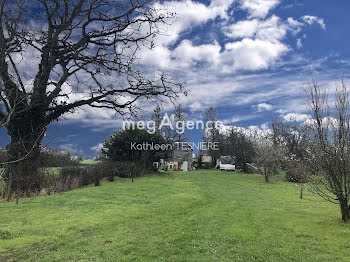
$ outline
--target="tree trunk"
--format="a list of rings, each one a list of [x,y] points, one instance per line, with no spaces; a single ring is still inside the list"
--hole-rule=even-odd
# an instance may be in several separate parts
[[[36,188],[39,181],[37,180],[39,160],[40,151],[39,144],[32,141],[28,141],[25,139],[17,140],[17,141],[11,138],[11,142],[8,146],[8,161],[7,166],[9,177],[7,181],[8,195],[15,190],[17,191],[29,193],[32,188]]]
[[[265,182],[268,183],[269,181],[269,174],[268,176],[266,165],[264,168],[264,174]]]
[[[40,153],[40,146],[46,130],[46,126],[44,121],[40,114],[26,111],[16,115],[6,127],[11,140],[7,147],[7,162],[6,166],[7,170],[5,178],[7,193],[7,198],[10,199],[10,196],[15,192],[20,193],[24,192],[27,194],[32,191],[40,189],[40,184],[43,182],[39,180],[38,172]]]
[[[303,183],[301,183],[300,188],[300,199],[304,198],[303,197]]]
[[[268,183],[269,183],[269,179],[268,175],[265,175],[265,182]]]
[[[341,212],[343,222],[344,221],[345,222],[349,220],[350,216],[350,210],[348,202],[346,199],[341,199],[339,200]]]

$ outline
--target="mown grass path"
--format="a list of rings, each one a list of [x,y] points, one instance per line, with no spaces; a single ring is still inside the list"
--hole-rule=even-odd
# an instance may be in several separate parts
[[[21,200],[19,204],[0,202],[0,261],[201,261],[329,261],[350,261],[350,224],[341,223],[338,207],[323,201],[318,197],[306,191],[302,200],[298,198],[299,189],[295,184],[277,181],[267,185],[261,176],[206,170],[183,173],[179,172],[140,178],[133,183],[128,180],[121,180],[114,182],[105,182],[99,187],[91,186],[77,190],[54,195]]]

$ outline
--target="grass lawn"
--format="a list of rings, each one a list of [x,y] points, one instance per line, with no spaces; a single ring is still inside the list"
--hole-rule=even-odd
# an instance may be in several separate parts
[[[100,162],[92,159],[86,159],[88,160],[83,160],[79,162],[80,164],[85,165],[94,165]]]
[[[338,206],[323,201],[318,197],[306,191],[303,200],[298,198],[299,188],[292,183],[280,182],[265,183],[262,176],[207,170],[184,173],[180,172],[140,178],[133,183],[129,180],[120,180],[113,182],[104,182],[101,187],[90,186],[81,189],[54,195],[21,200],[19,204],[0,202],[0,261],[201,261],[327,261],[350,261],[350,224],[341,223]]]

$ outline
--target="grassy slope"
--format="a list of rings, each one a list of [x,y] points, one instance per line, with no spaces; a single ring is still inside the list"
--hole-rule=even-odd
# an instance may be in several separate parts
[[[189,261],[349,261],[350,247],[350,224],[345,224],[340,221],[338,207],[322,201],[317,197],[306,192],[303,200],[298,199],[298,189],[294,184],[278,182],[270,184],[264,184],[262,176],[213,171],[208,170],[184,173],[178,172],[167,175],[139,178],[133,183],[127,180],[110,183],[104,182],[101,187],[89,187],[55,195],[22,200],[17,207],[14,203],[0,203],[0,261]],[[1,234],[8,239],[1,241]]]

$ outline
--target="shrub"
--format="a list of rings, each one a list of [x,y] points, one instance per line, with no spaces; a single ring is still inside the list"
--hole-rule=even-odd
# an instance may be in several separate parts
[[[43,167],[58,167],[77,166],[79,163],[79,161],[73,159],[72,153],[68,152],[61,152],[54,149],[48,148],[44,148],[41,150],[40,157],[40,166]]]
[[[49,195],[52,192],[62,192],[79,188],[87,185],[94,184],[99,187],[101,179],[106,178],[110,181],[114,181],[115,176],[122,178],[133,178],[145,175],[152,172],[150,170],[146,170],[140,167],[136,164],[132,162],[122,162],[104,161],[98,163],[94,165],[76,166],[70,167],[64,167],[58,171],[58,175],[54,175],[46,172],[46,174],[42,180],[46,182],[40,188],[45,188]]]
[[[151,173],[152,169],[144,169],[132,162],[123,162],[103,161],[93,165],[74,166],[51,169],[53,168],[41,168],[38,173],[36,182],[31,187],[32,190],[26,194],[20,193],[20,196],[27,197],[27,196],[44,195],[72,190],[91,184],[94,184],[99,187],[101,179],[107,178],[110,181],[114,181],[115,176],[122,178],[132,178],[132,182],[135,177],[142,176]]]
[[[112,161],[106,161],[108,160],[97,163],[99,164],[94,165],[90,165],[86,167],[89,173],[90,172],[91,172],[101,178],[106,178],[110,181],[113,181],[115,176],[122,178],[129,178],[142,176],[144,175],[152,172],[152,170],[150,167],[149,169],[141,167],[136,163],[129,161],[118,162]]]
[[[62,192],[82,187],[84,184],[86,177],[85,173],[83,169],[77,166],[78,167],[64,167],[59,171],[59,175],[46,174],[47,187],[46,185],[46,187],[49,192]]]

